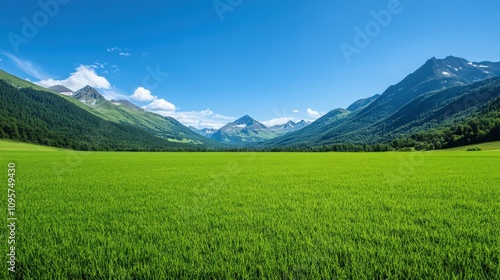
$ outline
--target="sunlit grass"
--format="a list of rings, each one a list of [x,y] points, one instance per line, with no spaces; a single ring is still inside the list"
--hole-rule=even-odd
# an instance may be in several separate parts
[[[362,153],[84,153],[68,151],[52,152],[38,151],[20,152],[2,150],[1,165],[5,171],[8,161],[16,161],[18,185],[18,277],[26,279],[54,279],[71,278],[104,279],[255,278],[350,279],[369,278],[431,279],[440,278],[498,279],[500,275],[500,152]],[[6,236],[7,229],[2,227],[2,236]],[[0,276],[8,276],[6,267]]]

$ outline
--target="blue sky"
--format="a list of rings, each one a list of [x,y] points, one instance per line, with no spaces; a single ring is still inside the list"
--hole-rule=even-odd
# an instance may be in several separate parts
[[[163,1],[86,1],[64,0],[19,1],[6,0],[0,14],[0,69],[43,85],[64,84],[74,90],[85,84],[93,85],[109,98],[126,98],[154,112],[175,117],[184,124],[199,127],[217,127],[247,114],[267,124],[304,119],[312,120],[335,108],[346,107],[356,100],[382,92],[389,86],[398,82],[432,57],[460,56],[473,61],[500,61],[500,1],[419,0],[335,1],[318,0],[306,1],[193,0]]]

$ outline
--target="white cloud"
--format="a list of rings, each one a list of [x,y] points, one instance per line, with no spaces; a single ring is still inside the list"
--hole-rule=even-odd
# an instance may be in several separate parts
[[[209,109],[200,111],[177,111],[178,108],[173,104],[169,102],[164,99],[156,99],[148,105],[141,107],[144,109],[151,112],[167,117],[171,117],[175,119],[181,123],[186,126],[192,126],[199,129],[206,128],[211,128],[218,129],[230,122],[234,121],[237,118],[224,116],[223,115],[217,114],[210,110]]]
[[[300,113],[300,111],[296,109],[291,111],[294,113]]]
[[[107,51],[110,52],[117,51],[121,51],[121,49],[117,47],[111,47],[113,48],[108,48]]]
[[[23,60],[9,53],[4,53],[4,55],[8,57],[17,67],[27,74],[38,79],[46,79],[47,75],[43,74],[39,68],[29,61]]]
[[[130,53],[126,52],[120,52],[119,55],[122,56],[130,56]]]
[[[35,84],[37,84],[44,87],[48,87],[58,85],[62,85],[74,91],[76,91],[88,85],[98,89],[111,89],[112,87],[109,81],[104,77],[98,75],[95,70],[92,66],[84,65],[80,65],[68,78],[61,80],[47,79],[41,80]]]
[[[310,108],[308,108],[307,111],[306,111],[309,116],[317,118],[321,116],[321,114],[317,111],[314,110]]]
[[[268,127],[274,126],[277,125],[281,125],[286,123],[290,121],[292,121],[296,122],[301,121],[295,118],[291,117],[279,117],[281,118],[277,118],[266,121],[261,122]]]
[[[218,129],[230,122],[231,122],[237,119],[233,117],[229,117],[217,114],[208,109],[201,111],[177,112],[171,112],[162,115],[167,116],[174,118],[186,126],[192,126],[199,129],[206,128],[211,128]]]
[[[130,98],[138,101],[143,102],[153,101],[157,99],[157,97],[152,95],[150,90],[146,89],[143,87],[138,87],[134,92],[134,93]]]
[[[163,99],[157,99],[147,105],[142,107],[143,109],[154,112],[159,114],[171,112],[175,112],[176,108],[176,106],[162,98]]]
[[[101,89],[101,92],[104,97],[108,100],[126,100],[130,97],[129,96],[120,90],[114,87],[113,87],[109,89]]]

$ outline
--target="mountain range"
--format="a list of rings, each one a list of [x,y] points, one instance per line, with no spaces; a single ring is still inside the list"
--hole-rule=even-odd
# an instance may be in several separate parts
[[[198,129],[192,126],[189,126],[190,129],[195,132],[202,136],[209,138],[211,138],[212,135],[218,131],[217,129],[213,128],[206,128]]]
[[[122,100],[107,101],[95,88],[87,86],[75,92],[61,86],[45,89],[1,71],[0,76],[3,88],[1,97],[5,100],[5,104],[13,103],[18,105],[15,109],[17,115],[24,116],[19,120],[5,123],[4,131],[21,130],[31,131],[35,129],[31,124],[36,120],[40,122],[39,127],[44,127],[49,132],[70,131],[74,130],[75,122],[89,130],[75,130],[74,134],[66,134],[68,146],[62,144],[62,147],[70,147],[70,143],[96,149],[108,149],[105,144],[92,145],[92,141],[80,141],[86,137],[106,140],[110,143],[121,143],[113,145],[120,149],[135,149],[142,150],[144,145],[148,149],[162,150],[181,149],[193,149],[220,148],[225,146],[217,142],[199,135],[172,118],[161,116],[144,110],[128,101]],[[111,128],[108,134],[96,126],[97,122],[101,127],[118,126],[126,130],[135,131],[133,136],[127,133],[123,135]],[[58,119],[67,119],[66,123],[55,127],[51,119],[53,114],[57,114]],[[144,144],[139,141],[127,145],[128,140],[142,137],[148,139]],[[50,113],[46,111],[33,113],[38,105],[48,109],[55,106]],[[33,135],[32,137],[17,139],[37,143],[42,141]],[[25,107],[20,101],[14,102],[12,98],[23,99],[25,104],[33,104]],[[44,139],[43,143],[48,142],[54,142],[58,143],[58,139]],[[12,119],[12,116],[5,115],[5,119]],[[8,110],[15,110],[11,105]],[[75,121],[75,116],[82,117]],[[20,137],[7,137],[15,139]],[[8,112],[2,109],[2,113]],[[28,116],[34,120],[28,120]],[[9,96],[5,92],[10,92]],[[81,134],[86,134],[84,138]]]
[[[456,110],[445,116],[436,115],[435,112],[453,103],[470,92],[472,88],[484,86],[482,82],[500,75],[500,62],[473,62],[457,57],[450,56],[444,59],[432,58],[414,72],[410,74],[400,82],[391,86],[379,96],[372,97],[372,102],[360,108],[353,112],[347,110],[337,109],[330,112],[309,126],[299,131],[265,142],[262,146],[318,146],[339,143],[370,143],[387,142],[399,137],[407,136],[422,129],[432,128],[451,121],[460,116],[463,110]],[[483,98],[476,106],[484,105],[490,100],[497,97],[491,93],[487,98]],[[430,106],[426,102],[437,99],[441,101]],[[415,120],[424,120],[416,124]]]
[[[241,118],[233,122],[229,123],[220,129],[211,134],[206,136],[219,142],[233,145],[246,146],[272,139],[285,134],[302,129],[311,123],[303,120],[299,122],[288,121],[286,124],[276,125],[269,127],[263,124],[247,115],[246,115]]]
[[[443,59],[430,58],[425,64],[396,84],[389,87],[382,93],[356,101],[345,109],[341,108],[332,110],[312,123],[305,121],[287,123],[269,127],[247,115],[218,129],[197,129],[183,125],[173,118],[161,116],[147,111],[127,100],[107,100],[94,88],[87,86],[75,92],[63,86],[56,86],[45,89],[0,70],[0,102],[1,106],[0,137],[34,143],[83,150],[193,150],[224,149],[234,147],[251,147],[259,149],[286,147],[318,147],[343,143],[362,144],[391,143],[430,131],[452,131],[446,128],[464,124],[472,126],[469,131],[476,131],[478,126],[472,125],[478,120],[486,121],[489,125],[481,127],[482,140],[495,138],[498,133],[489,131],[496,128],[496,110],[500,97],[500,62],[472,62],[462,58],[450,56]],[[469,136],[467,142],[480,138]]]

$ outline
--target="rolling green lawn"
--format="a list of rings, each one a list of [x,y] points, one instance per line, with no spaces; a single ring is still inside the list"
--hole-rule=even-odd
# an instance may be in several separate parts
[[[17,278],[22,279],[194,279],[252,279],[256,278],[283,279],[395,279],[500,279],[500,151],[461,152],[451,151],[419,153],[109,153],[58,151],[54,149],[38,148],[2,141],[0,145],[0,176],[5,194],[1,206],[7,209],[7,163],[16,162],[16,198],[18,218],[16,232]],[[4,259],[0,278],[8,279],[6,256],[8,252],[7,227],[3,226],[0,231]]]

